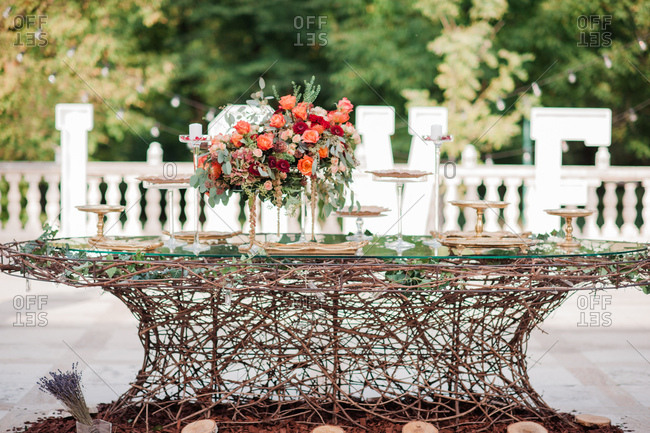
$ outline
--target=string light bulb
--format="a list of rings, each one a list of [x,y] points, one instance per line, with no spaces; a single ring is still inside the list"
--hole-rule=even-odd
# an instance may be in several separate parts
[[[155,125],[151,127],[150,132],[151,136],[155,138],[159,137],[160,133],[159,127]]]
[[[103,66],[101,70],[101,75],[104,77],[108,77],[109,73],[109,69],[108,66]]]
[[[81,96],[81,99],[82,103],[87,103],[89,101],[89,97],[87,92],[84,91]]]
[[[540,97],[542,93],[541,89],[538,84],[537,82],[533,82],[531,88],[532,86],[533,93],[536,97]]]
[[[572,70],[568,75],[568,82],[572,84],[574,84],[577,80],[577,78],[574,72]]]
[[[5,19],[9,18],[10,13],[12,9],[11,5],[4,10],[2,15]]]
[[[638,39],[638,43],[641,50],[642,51],[646,51],[647,49],[647,45],[645,41],[641,39]]]
[[[178,108],[180,105],[180,98],[178,95],[174,95],[170,102],[171,106],[175,108]]]
[[[145,89],[144,90],[144,85],[141,83],[137,85],[136,88],[137,93],[141,94],[142,93],[143,93]]]
[[[603,60],[605,65],[607,69],[611,69],[613,64],[612,63],[612,62],[608,55],[603,55]]]
[[[54,84],[56,80],[56,75],[54,74],[50,74],[48,77],[48,81],[52,84]]]
[[[23,63],[22,62],[24,58],[24,54],[25,53],[21,52],[17,54],[16,59],[19,63]]]
[[[214,108],[210,108],[208,112],[206,113],[205,118],[208,122],[211,122],[216,116],[216,111]]]
[[[125,113],[123,109],[119,109],[116,114],[116,118],[119,120],[124,120],[124,115]]]
[[[68,49],[67,54],[66,52],[67,57],[72,58],[74,56],[75,52],[76,51],[74,47],[70,47],[72,48]]]
[[[638,116],[636,112],[633,108],[630,108],[628,111],[628,117],[629,121],[633,123],[637,121],[638,120]]]
[[[504,111],[506,107],[506,105],[504,101],[501,97],[498,97],[496,101],[496,106],[499,111]]]

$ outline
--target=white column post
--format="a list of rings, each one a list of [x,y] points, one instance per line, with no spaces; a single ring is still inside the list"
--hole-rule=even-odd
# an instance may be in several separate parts
[[[76,210],[75,206],[86,204],[86,192],[87,186],[86,169],[88,157],[88,132],[93,129],[93,104],[57,104],[55,110],[55,125],[57,130],[61,131],[61,235],[66,236],[83,236],[85,232],[85,214]]]

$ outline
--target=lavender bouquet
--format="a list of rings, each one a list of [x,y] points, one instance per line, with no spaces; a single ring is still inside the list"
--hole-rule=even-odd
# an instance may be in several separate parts
[[[61,372],[61,370],[49,373],[51,377],[44,376],[38,381],[39,389],[42,391],[50,394],[59,400],[79,423],[93,427],[93,422],[91,417],[83,395],[81,383],[81,373],[77,369],[78,363],[72,363],[72,371]]]

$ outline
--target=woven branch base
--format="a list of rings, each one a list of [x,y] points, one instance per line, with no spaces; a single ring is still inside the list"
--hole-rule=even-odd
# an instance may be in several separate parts
[[[145,350],[144,363],[132,387],[108,411],[115,415],[135,406],[140,407],[139,418],[160,411],[169,411],[169,419],[188,421],[225,406],[230,408],[233,423],[248,423],[250,418],[271,421],[299,420],[315,423],[355,424],[357,417],[370,415],[394,422],[418,419],[450,423],[470,414],[485,422],[518,420],[516,412],[523,409],[542,420],[555,414],[532,388],[526,370],[526,345],[531,331],[574,291],[648,284],[648,257],[632,260],[602,257],[491,260],[481,261],[460,258],[436,263],[387,263],[373,259],[332,259],[276,260],[264,257],[253,263],[212,258],[130,261],[79,260],[24,254],[0,245],[5,271],[77,286],[97,285],[120,299],[140,322],[139,335]],[[178,404],[199,404],[201,410],[181,417]],[[78,275],[79,264],[89,262],[91,275]],[[117,266],[120,271],[109,279],[106,270]],[[183,270],[185,276],[174,276],[173,270]]]

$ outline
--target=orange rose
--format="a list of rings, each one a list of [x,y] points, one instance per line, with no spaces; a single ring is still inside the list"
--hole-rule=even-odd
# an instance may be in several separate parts
[[[304,121],[305,120],[307,119],[307,110],[309,106],[310,105],[305,102],[300,102],[302,103],[298,103],[296,107],[292,110],[293,115],[300,119]]]
[[[243,135],[237,132],[236,132],[231,135],[231,140],[230,138],[231,143],[237,147],[239,147],[242,145],[241,142],[242,138],[243,140]]]
[[[279,113],[273,115],[270,120],[270,126],[273,127],[277,128],[281,128],[286,124],[285,119],[283,115]]]
[[[330,122],[339,123],[344,123],[348,121],[349,120],[349,116],[347,113],[339,111],[332,111],[328,113],[328,119]]]
[[[318,150],[318,151],[320,158],[326,158],[328,155],[328,149],[327,147],[323,147]]]
[[[247,122],[243,120],[241,120],[237,122],[237,123],[234,127],[237,132],[243,135],[249,133],[251,129],[251,125]]]
[[[264,133],[266,134],[262,134],[257,137],[257,145],[259,149],[263,150],[267,150],[273,147],[273,141],[274,135],[271,133]]]
[[[302,140],[306,143],[316,143],[320,139],[320,135],[317,131],[313,129],[308,129],[310,130],[305,131],[302,136]]]
[[[285,95],[287,96],[282,96],[279,101],[279,104],[282,109],[286,110],[290,110],[295,107],[296,101],[296,97],[292,95]]]
[[[320,134],[322,134],[323,133],[325,129],[324,126],[323,126],[319,124],[315,124],[310,128],[316,131]]]
[[[353,104],[345,97],[338,101],[337,106],[338,110],[339,110],[345,113],[348,113],[352,111],[354,107]]]
[[[311,176],[312,172],[313,158],[308,156],[304,156],[303,158],[299,160],[297,166],[300,172],[305,176]]]
[[[214,161],[209,162],[207,161],[208,155],[203,155],[205,156],[200,157],[198,161],[198,167],[202,168],[208,172],[208,177],[213,180],[217,179],[221,176],[222,172],[221,166],[218,162]]]

